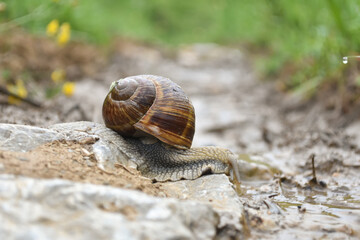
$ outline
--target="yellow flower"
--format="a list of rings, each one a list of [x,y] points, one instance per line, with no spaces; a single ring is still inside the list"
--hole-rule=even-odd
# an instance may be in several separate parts
[[[62,90],[63,94],[67,96],[68,97],[72,96],[74,93],[75,87],[75,83],[73,82],[65,82],[62,88]]]
[[[59,24],[58,20],[55,19],[53,20],[47,25],[46,32],[48,36],[56,36],[54,35],[58,32]]]
[[[56,69],[58,70],[54,70],[51,74],[51,78],[53,82],[57,84],[58,83],[63,82],[66,76],[66,72],[65,71],[61,69]]]
[[[0,12],[2,12],[6,10],[6,3],[4,2],[0,2]]]
[[[28,93],[26,89],[22,80],[21,79],[17,79],[19,80],[16,80],[16,84],[15,85],[9,84],[7,85],[7,89],[9,92],[14,94],[22,98],[26,98],[28,94]],[[9,96],[8,98],[8,102],[11,104],[17,105],[20,104],[21,100],[20,99],[13,96]]]
[[[58,44],[61,46],[65,45],[70,39],[71,34],[70,25],[69,23],[63,23],[60,28],[59,35],[58,33],[57,40]]]

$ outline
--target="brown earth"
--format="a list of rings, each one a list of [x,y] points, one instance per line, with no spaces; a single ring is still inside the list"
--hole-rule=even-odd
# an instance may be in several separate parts
[[[7,70],[10,75],[5,77],[0,74],[0,83],[7,81],[12,81],[20,77],[30,77],[34,82],[45,84],[51,80],[50,73],[56,69],[64,69],[66,72],[66,78],[73,81],[83,77],[96,75],[99,70],[103,67],[106,62],[104,51],[97,47],[91,45],[73,41],[64,47],[60,47],[52,39],[42,36],[34,36],[27,33],[20,29],[17,29],[0,36],[0,66],[2,70]]]
[[[110,173],[103,170],[97,167],[95,158],[91,150],[91,145],[78,143],[73,141],[56,141],[48,143],[28,152],[22,152],[0,151],[0,174],[11,174],[36,178],[43,178],[47,179],[58,178],[78,182],[113,186],[122,188],[138,190],[154,196],[166,196],[163,191],[160,183],[152,183],[150,179],[142,177],[137,170],[131,168],[127,168],[119,164],[114,172]]]

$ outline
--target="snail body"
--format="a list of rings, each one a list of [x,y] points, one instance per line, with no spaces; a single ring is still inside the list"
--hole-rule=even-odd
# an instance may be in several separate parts
[[[236,157],[229,150],[217,147],[211,147],[191,148],[192,141],[195,130],[195,113],[192,104],[181,88],[169,79],[163,77],[150,75],[141,75],[129,77],[113,82],[103,104],[102,114],[106,126],[120,134],[128,141],[144,160],[137,167],[143,175],[158,181],[189,179],[194,179],[206,173],[228,173],[233,170],[239,180],[239,171],[235,168]]]

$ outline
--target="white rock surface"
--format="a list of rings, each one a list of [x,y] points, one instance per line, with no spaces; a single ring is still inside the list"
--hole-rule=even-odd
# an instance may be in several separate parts
[[[42,144],[56,140],[58,140],[60,137],[57,132],[50,130],[42,128],[30,126],[22,125],[4,124],[0,124],[0,150],[21,151],[28,151]]]
[[[226,226],[236,231],[242,231],[242,226],[240,223],[243,209],[238,196],[234,189],[232,184],[229,182],[228,177],[223,174],[216,175],[209,175],[193,180],[188,180],[173,182],[169,182],[165,183],[166,188],[170,196],[182,199],[192,200],[211,205],[220,217],[220,222],[218,226],[221,228]]]
[[[0,239],[211,239],[215,236],[218,216],[210,206],[192,201],[182,201],[171,199],[152,197],[140,192],[96,185],[76,183],[59,179],[43,180],[7,175],[0,175]]]

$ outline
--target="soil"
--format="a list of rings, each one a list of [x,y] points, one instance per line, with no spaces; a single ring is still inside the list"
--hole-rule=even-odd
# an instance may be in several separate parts
[[[92,147],[88,144],[82,144],[70,141],[56,141],[48,143],[28,152],[22,152],[0,151],[0,162],[1,164],[0,173],[5,174],[11,174],[37,178],[46,178],[44,179],[55,178],[66,179],[72,181],[104,185],[108,185],[122,188],[138,190],[151,195],[164,197],[166,196],[159,183],[153,184],[150,179],[142,177],[137,170],[131,168],[127,168],[121,165],[117,165],[117,169],[110,173],[104,171],[97,167],[96,159],[91,151]]]
[[[190,97],[196,110],[196,132],[192,146],[217,145],[228,148],[255,167],[236,187],[244,206],[244,216],[243,225],[249,238],[282,239],[350,239],[360,238],[360,123],[357,110],[345,115],[334,106],[342,105],[339,99],[325,92],[322,98],[333,102],[332,107],[327,106],[328,101],[305,100],[300,97],[278,92],[273,82],[259,82],[246,56],[237,49],[208,44],[197,44],[170,50],[125,40],[117,40],[111,48],[111,55],[105,57],[101,51],[91,50],[92,54],[86,55],[93,47],[76,45],[77,54],[71,55],[72,50],[54,48],[60,54],[69,50],[69,55],[57,59],[57,64],[71,73],[70,69],[96,69],[96,71],[75,71],[80,74],[69,75],[76,83],[76,91],[71,98],[59,95],[50,99],[43,98],[44,85],[48,84],[53,67],[50,62],[41,80],[27,82],[28,86],[41,93],[30,96],[43,104],[39,109],[24,103],[20,105],[8,105],[6,96],[0,96],[0,122],[47,126],[55,123],[85,120],[101,122],[101,108],[102,102],[112,81],[131,75],[150,74],[166,76],[178,83]],[[59,178],[136,189],[156,196],[167,196],[161,184],[153,184],[133,170],[119,166],[117,174],[106,173],[97,168],[88,145],[75,142],[52,142],[27,153],[0,152],[0,172],[39,178]],[[35,69],[26,66],[41,59],[52,58],[55,50],[48,50],[37,45],[52,44],[48,38],[40,41],[13,41],[14,48],[1,49],[0,58],[13,55],[14,59],[21,59],[21,65],[31,73]],[[29,51],[13,51],[23,45],[32,50],[30,59],[27,55]],[[12,38],[10,34],[8,38],[3,35],[0,40],[11,46]],[[72,61],[77,55],[86,56],[84,61]],[[9,64],[0,62],[0,68],[9,68]],[[11,68],[13,79],[19,73]],[[34,37],[21,33],[25,39]],[[99,59],[108,59],[94,64]]]

